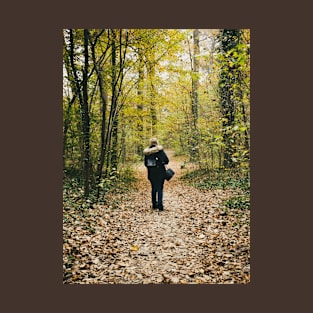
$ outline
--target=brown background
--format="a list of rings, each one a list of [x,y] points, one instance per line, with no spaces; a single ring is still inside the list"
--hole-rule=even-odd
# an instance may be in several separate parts
[[[2,182],[1,225],[1,260],[2,278],[1,307],[5,307],[4,312],[92,312],[97,310],[107,312],[256,312],[309,312],[309,292],[312,276],[311,237],[312,205],[308,199],[312,191],[312,181],[306,179],[312,168],[311,138],[312,102],[308,95],[312,88],[311,34],[307,33],[312,26],[306,1],[297,1],[294,5],[281,1],[214,1],[157,1],[117,1],[113,4],[100,1],[29,1],[6,4],[1,13],[6,19],[1,21],[1,74],[1,145]],[[63,285],[62,280],[62,28],[94,28],[100,27],[140,28],[251,28],[251,123],[252,129],[251,194],[251,283],[247,285],[155,285],[148,286],[130,285]]]

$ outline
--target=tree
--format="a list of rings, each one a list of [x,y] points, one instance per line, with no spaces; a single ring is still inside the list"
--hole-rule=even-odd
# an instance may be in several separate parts
[[[89,57],[88,48],[89,32],[85,29],[83,33],[84,62],[82,73],[82,81],[80,78],[80,74],[75,63],[76,55],[75,50],[74,33],[71,28],[69,31],[69,50],[68,52],[69,56],[72,75],[69,76],[73,78],[72,86],[74,89],[74,95],[78,97],[80,105],[81,120],[82,140],[82,153],[81,151],[83,165],[84,187],[84,196],[87,197],[89,196],[90,186],[90,175],[91,171],[90,152],[90,137],[89,133],[90,129],[89,119],[88,100],[88,77]]]
[[[193,51],[192,74],[191,72],[192,80],[191,103],[192,122],[191,127],[192,131],[192,135],[190,136],[191,146],[191,159],[194,161],[199,159],[199,146],[198,123],[198,110],[199,102],[198,104],[199,82],[199,56],[200,52],[199,39],[199,29],[193,29]]]
[[[235,126],[236,102],[242,97],[238,67],[238,47],[241,37],[241,30],[234,29],[234,30],[223,29],[220,33],[220,62],[221,67],[220,71],[219,90],[221,104],[222,120],[222,134],[225,147],[224,150],[224,167],[229,168],[236,166],[233,157],[236,152],[236,148],[235,144],[233,131]]]
[[[144,127],[143,110],[144,86],[144,70],[143,51],[142,47],[139,46],[137,49],[138,59],[138,72],[137,93],[137,99],[138,121],[136,125],[137,125],[138,136],[137,151],[138,154],[141,154],[144,148],[143,144],[144,138]]]
[[[99,43],[99,38],[104,34],[104,30],[102,30],[98,33],[96,33],[93,42],[90,37],[90,42],[92,59],[97,76],[99,88],[101,103],[102,104],[101,109],[101,120],[100,139],[101,137],[100,152],[98,162],[96,175],[97,175],[96,183],[97,187],[97,198],[99,198],[100,192],[100,182],[101,182],[103,166],[105,161],[105,157],[107,149],[106,126],[108,99],[107,91],[105,89],[105,83],[103,75],[102,64],[108,51],[110,47],[110,43],[107,43],[105,48],[100,57],[97,60],[96,53],[96,47]]]
[[[193,32],[193,52],[192,73],[192,109],[192,113],[193,125],[194,129],[197,129],[198,114],[198,100],[199,78],[199,56],[200,52],[199,41],[199,31],[200,30],[196,29]]]
[[[221,30],[219,36],[215,38],[215,32],[201,29],[185,30],[144,29],[69,29],[63,31],[64,37],[63,65],[64,69],[64,89],[63,106],[64,110],[63,143],[64,174],[80,173],[78,181],[82,186],[86,197],[96,194],[98,198],[113,176],[124,166],[123,162],[142,159],[142,150],[149,137],[156,134],[163,143],[167,143],[179,153],[188,154],[190,160],[195,161],[202,167],[213,167],[221,165],[222,158],[225,167],[232,167],[248,160],[249,142],[249,32],[245,30]],[[215,97],[218,90],[219,98]]]
[[[84,29],[84,64],[83,71],[82,88],[81,111],[82,124],[83,142],[83,162],[84,168],[83,166],[84,180],[84,195],[87,199],[89,197],[90,187],[91,168],[90,151],[90,122],[89,118],[88,97],[88,80],[89,58],[88,44],[89,38],[89,33],[88,29]],[[77,76],[77,85],[79,85],[78,78]],[[73,64],[73,70],[75,67]]]

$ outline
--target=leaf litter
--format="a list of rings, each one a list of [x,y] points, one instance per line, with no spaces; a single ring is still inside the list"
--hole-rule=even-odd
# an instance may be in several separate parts
[[[172,157],[170,165],[176,173],[171,181],[164,184],[164,212],[151,209],[150,184],[146,176],[146,168],[139,164],[136,169],[138,180],[136,188],[130,192],[119,194],[111,194],[107,196],[107,203],[115,203],[114,207],[107,205],[97,205],[80,213],[75,210],[63,209],[63,283],[69,284],[245,284],[250,282],[250,210],[233,209],[226,212],[221,204],[234,194],[235,190],[198,190],[179,179],[183,172],[178,161]]]

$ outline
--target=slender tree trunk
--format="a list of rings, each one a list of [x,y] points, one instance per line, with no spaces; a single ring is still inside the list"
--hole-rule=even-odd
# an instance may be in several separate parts
[[[84,194],[86,198],[89,197],[90,189],[91,162],[90,157],[90,123],[89,119],[88,98],[88,76],[89,60],[88,45],[89,37],[89,33],[88,29],[84,29],[84,61],[83,80],[82,84],[83,92],[83,101],[81,110],[82,112],[83,137],[84,139]]]
[[[68,99],[68,105],[66,109],[63,113],[64,120],[63,123],[63,168],[65,168],[65,159],[67,143],[67,135],[68,131],[71,121],[70,115],[73,104],[74,104],[77,97],[75,82],[75,80],[73,76],[73,70],[71,67],[71,54],[70,50],[67,46],[67,45],[65,40],[63,36],[63,47],[64,53],[63,58],[65,67],[67,74],[68,79],[70,83],[70,87],[73,93],[72,99]]]
[[[101,79],[99,79],[99,83],[102,87],[99,87],[102,101],[101,115],[101,128],[100,132],[101,142],[101,148],[97,169],[97,183],[98,187],[97,192],[97,197],[98,199],[100,193],[100,189],[99,185],[101,180],[103,167],[105,161],[106,147],[106,138],[105,140],[106,135],[105,130],[106,132],[106,121],[107,101],[107,96],[104,90],[103,91],[103,83],[101,74],[99,73],[101,77]]]
[[[119,121],[119,117],[117,115],[113,122],[112,137],[112,146],[111,161],[111,165],[114,170],[117,170],[118,162],[118,151],[119,149],[118,140]]]
[[[245,149],[249,150],[250,148],[249,142],[248,127],[247,116],[245,111],[245,107],[243,103],[241,103],[241,107],[243,118],[244,124],[246,128],[244,134]]]
[[[119,151],[119,144],[118,140],[119,136],[119,112],[123,104],[119,103],[122,93],[122,87],[124,76],[124,68],[125,64],[128,41],[128,35],[127,30],[124,34],[122,29],[119,30],[118,39],[115,32],[113,36],[112,47],[112,110],[113,108],[112,141],[111,166],[117,170],[119,161],[118,158],[120,154]],[[118,48],[117,50],[116,43],[118,43]]]
[[[156,92],[154,84],[155,75],[155,71],[154,64],[151,64],[149,71],[150,87],[150,104],[151,124],[151,133],[153,136],[157,136],[157,124],[158,122],[156,108]]]
[[[67,135],[71,120],[70,117],[70,113],[73,105],[76,99],[76,95],[74,95],[70,101],[69,99],[69,103],[65,113],[64,111],[63,114],[65,117],[64,116],[63,129],[63,168],[65,168],[65,159],[67,144],[67,139],[68,139]]]
[[[192,81],[192,108],[193,126],[195,130],[197,128],[198,116],[198,99],[199,79],[198,75],[199,73],[199,62],[198,60],[200,52],[199,41],[199,31],[200,30],[196,29],[193,32],[193,60]]]
[[[121,160],[122,163],[125,163],[126,161],[126,133],[124,128],[122,128],[121,141],[121,145],[120,156],[119,156]]]
[[[69,53],[70,62],[71,66],[74,80],[73,89],[74,87],[73,91],[78,97],[80,108],[80,115],[82,116],[83,101],[83,97],[81,89],[81,84],[80,80],[78,76],[78,71],[75,64],[75,49],[74,38],[74,34],[72,29],[70,29],[69,32],[69,46],[70,44]],[[80,166],[83,170],[82,171],[82,175],[84,175],[84,139],[83,136],[79,136],[78,140],[81,153]],[[78,124],[78,130],[80,134],[83,134],[82,118],[81,118],[79,123]]]
[[[100,95],[102,105],[101,108],[101,126],[100,133],[101,143],[100,154],[97,167],[97,174],[96,172],[97,178],[96,182],[97,188],[97,199],[99,198],[100,192],[100,187],[99,185],[101,181],[104,162],[105,162],[106,146],[106,118],[108,99],[107,94],[104,87],[104,80],[102,74],[101,64],[100,60],[104,57],[109,47],[109,44],[99,60],[98,62],[96,59],[96,54],[95,50],[96,40],[91,46],[93,63],[98,78]]]
[[[199,39],[199,29],[195,29],[193,32],[193,45],[192,80],[191,103],[191,110],[192,122],[191,127],[192,133],[190,139],[190,156],[192,161],[200,160],[199,155],[199,142],[198,125],[197,127],[198,121],[198,100],[199,78],[199,62],[198,60],[200,52]]]
[[[139,117],[137,127],[138,138],[137,153],[138,155],[142,155],[142,154],[144,147],[144,143],[143,145],[144,139],[144,120],[142,115],[143,113],[143,86],[144,82],[143,57],[141,48],[138,48],[138,58],[139,62],[138,71],[138,82],[137,93],[138,99],[137,108]]]
[[[117,88],[118,81],[117,80],[117,67],[116,60],[117,62],[116,40],[117,40],[115,31],[113,29],[112,34],[113,35],[112,42],[112,55],[111,59],[112,67],[112,91],[111,112],[112,129],[111,136],[112,140],[113,138],[111,145],[111,153],[110,157],[111,163],[111,167],[115,167],[115,166],[117,162],[117,135],[118,127],[117,106],[117,101],[118,97]]]

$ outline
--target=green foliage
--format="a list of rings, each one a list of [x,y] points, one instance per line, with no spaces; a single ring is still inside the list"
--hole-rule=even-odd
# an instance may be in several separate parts
[[[250,208],[250,199],[249,195],[244,195],[246,196],[238,196],[232,197],[226,200],[223,205],[228,209],[234,209],[249,210]]]
[[[97,197],[96,189],[92,190],[87,200],[84,196],[84,192],[81,181],[82,180],[80,171],[64,171],[65,174],[63,182],[63,205],[66,211],[72,209],[80,211],[85,215],[85,210],[91,208],[95,204],[100,204],[106,202],[106,194],[111,192],[114,193],[123,193],[129,191],[133,186],[136,181],[133,170],[130,166],[124,166],[120,171],[112,170],[107,177],[102,179],[99,185],[100,189],[100,198]]]
[[[235,171],[235,170],[224,169],[214,170],[203,169],[199,169],[194,171],[186,173],[181,179],[186,180],[192,185],[200,189],[240,189],[246,192],[248,192],[250,188],[250,183],[249,172],[243,174],[240,170]]]
[[[240,218],[245,215],[245,211],[250,210],[250,177],[249,172],[244,172],[239,170],[221,169],[213,170],[199,169],[188,173],[183,176],[182,179],[187,181],[196,188],[207,190],[216,189],[231,190],[233,195],[223,201],[221,208],[224,210],[225,214],[229,214],[238,218],[236,225],[239,226],[249,222],[240,220]]]
[[[250,91],[249,82],[249,77],[250,73],[249,66],[249,47],[245,40],[246,31],[233,29],[229,30],[225,29],[220,31],[218,37],[220,44],[218,58],[220,69],[218,87],[221,106],[222,122],[223,120],[222,129],[223,141],[225,145],[224,149],[224,166],[229,167],[234,167],[241,163],[247,163],[249,152],[249,95]]]
[[[123,179],[132,174],[122,173],[125,164],[142,161],[142,151],[151,136],[157,136],[166,148],[175,150],[177,154],[187,155],[195,160],[201,169],[220,169],[228,152],[234,170],[245,176],[249,170],[249,160],[250,104],[249,100],[250,64],[249,55],[250,35],[249,30],[239,30],[240,40],[234,45],[229,35],[235,30],[225,30],[224,37],[218,36],[219,30],[200,30],[200,53],[194,57],[195,51],[192,46],[193,30],[157,29],[89,29],[89,47],[88,100],[90,124],[90,198],[100,189],[102,195],[123,184]],[[82,87],[82,76],[84,68],[84,29],[64,30],[64,48],[63,52],[64,66],[63,101],[64,166],[67,170],[64,176],[74,178],[77,194],[81,194],[79,189],[84,183],[82,170],[84,162],[84,139],[82,129],[82,114],[77,86]],[[234,119],[232,125],[226,122],[230,119],[221,108],[220,90],[227,87],[234,105]],[[222,179],[214,181],[209,180],[198,183],[204,188],[217,186],[240,185],[240,179],[232,177],[232,181]],[[197,80],[198,118],[195,126],[191,106],[193,99],[192,81]],[[226,40],[227,49],[222,54],[218,47]],[[103,166],[98,167],[101,152],[105,151]],[[195,58],[200,71],[193,71]],[[75,67],[70,64],[72,54]],[[102,139],[106,146],[102,150]],[[72,34],[73,46],[70,44]],[[100,182],[98,178],[102,170]],[[75,82],[74,71],[77,77]]]
[[[114,167],[107,177],[101,179],[99,186],[104,194],[108,192],[117,192],[121,193],[126,191],[130,189],[136,180],[134,173],[131,167],[127,166],[120,171],[117,171]]]

